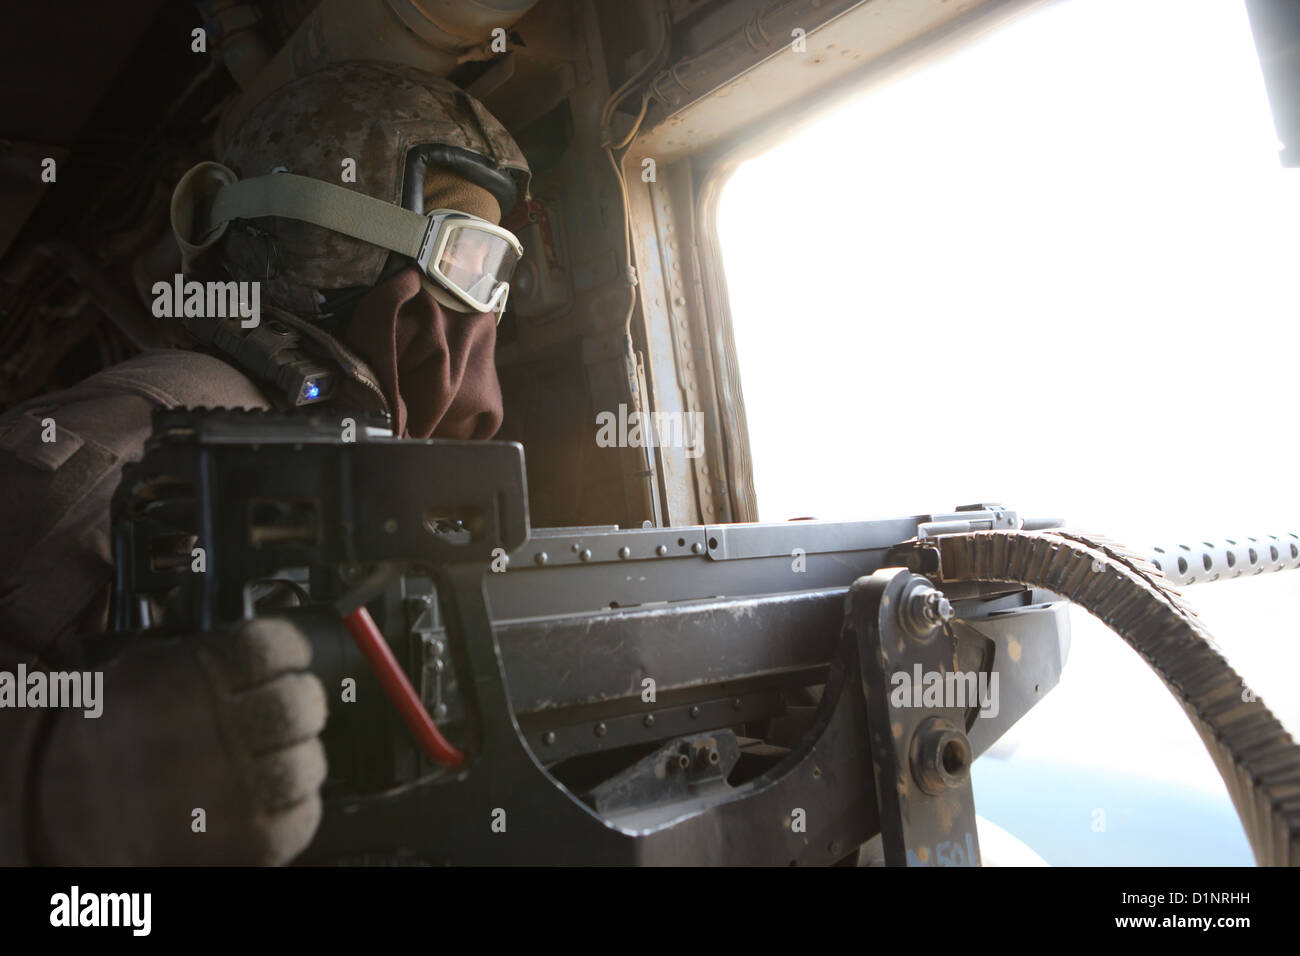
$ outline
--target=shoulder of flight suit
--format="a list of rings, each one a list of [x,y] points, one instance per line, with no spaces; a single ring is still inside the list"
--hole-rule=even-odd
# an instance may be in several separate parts
[[[138,459],[151,430],[152,411],[159,407],[223,407],[270,408],[265,396],[247,376],[221,360],[199,352],[154,349],[103,371],[69,389],[34,399],[0,417],[0,582],[0,642],[35,661],[75,634],[100,630],[105,626],[112,572],[109,524],[110,503],[124,464]]]
[[[112,572],[109,507],[124,463],[140,458],[155,408],[188,406],[268,408],[270,404],[251,380],[227,363],[203,353],[155,349],[112,367],[67,390],[33,399],[0,417],[0,669],[13,673],[20,662],[33,669],[59,669],[65,645],[106,627]],[[0,710],[0,866],[29,864],[27,832],[31,782],[52,711]]]

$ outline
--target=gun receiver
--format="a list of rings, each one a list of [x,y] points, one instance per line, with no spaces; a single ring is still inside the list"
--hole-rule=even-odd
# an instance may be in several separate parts
[[[1049,592],[1013,584],[955,584],[923,640],[905,636],[925,626],[926,610],[904,621],[889,596],[933,585],[897,560],[928,528],[1023,528],[1017,513],[996,505],[885,520],[622,529],[529,527],[522,447],[512,443],[395,440],[363,422],[315,411],[283,413],[162,411],[143,460],[127,469],[114,503],[117,627],[129,641],[142,630],[193,633],[263,613],[293,616],[314,644],[314,669],[333,695],[351,679],[356,703],[335,701],[324,737],[330,765],[324,822],[303,861],[391,858],[460,863],[833,863],[856,858],[858,847],[880,832],[891,863],[978,863],[968,766],[1057,682],[1069,645],[1067,606]],[[367,608],[437,727],[467,758],[458,771],[437,765],[411,740],[339,618],[361,603]],[[887,700],[899,676],[932,673],[972,692],[959,700]],[[198,548],[206,555],[201,573],[185,558]],[[996,687],[997,701],[981,700],[974,687]]]

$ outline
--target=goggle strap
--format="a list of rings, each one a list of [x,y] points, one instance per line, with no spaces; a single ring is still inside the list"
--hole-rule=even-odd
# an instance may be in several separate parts
[[[335,231],[412,258],[426,269],[435,232],[435,222],[427,216],[331,183],[288,173],[277,173],[243,180],[222,187],[214,197],[209,222],[213,231],[232,220],[277,217],[303,221]]]
[[[327,182],[288,173],[276,173],[243,180],[221,187],[214,196],[209,217],[210,235],[232,220],[277,217],[306,222],[337,232],[412,258],[426,276],[432,275],[429,262],[443,217],[424,215]],[[488,310],[501,314],[506,289],[498,287]]]

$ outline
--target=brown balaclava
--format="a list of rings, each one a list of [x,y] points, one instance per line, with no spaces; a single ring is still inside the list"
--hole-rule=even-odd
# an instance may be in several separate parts
[[[344,333],[344,341],[364,358],[376,375],[393,413],[394,434],[417,438],[490,439],[500,428],[504,408],[494,361],[496,315],[460,313],[442,305],[427,288],[431,283],[412,265],[377,285],[359,301]],[[431,167],[425,181],[424,210],[455,209],[499,224],[501,212],[493,195],[444,168]]]

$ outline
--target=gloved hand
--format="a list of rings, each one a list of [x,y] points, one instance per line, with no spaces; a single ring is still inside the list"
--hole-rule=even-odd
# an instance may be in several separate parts
[[[63,865],[274,864],[286,863],[309,844],[321,817],[319,790],[327,769],[318,735],[326,721],[326,697],[318,678],[307,672],[311,647],[298,629],[283,619],[256,619],[230,633],[178,640],[135,648],[114,660],[104,672],[103,716],[89,720],[79,711],[60,711],[49,734],[34,791],[38,862]],[[206,829],[197,833],[201,810]]]

